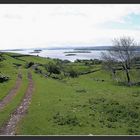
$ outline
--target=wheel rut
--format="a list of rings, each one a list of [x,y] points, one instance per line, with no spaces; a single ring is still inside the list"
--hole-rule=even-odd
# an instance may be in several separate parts
[[[16,84],[14,86],[9,92],[0,102],[0,110],[1,110],[10,102],[11,102],[15,95],[16,97],[17,93],[21,86],[22,82],[22,76],[21,72],[19,72],[17,77]]]
[[[27,89],[23,98],[20,104],[11,115],[9,120],[6,122],[5,123],[1,129],[0,130],[0,135],[16,135],[16,127],[20,120],[26,115],[29,105],[31,101],[33,91],[34,87],[31,73],[29,71],[28,76],[29,83]]]

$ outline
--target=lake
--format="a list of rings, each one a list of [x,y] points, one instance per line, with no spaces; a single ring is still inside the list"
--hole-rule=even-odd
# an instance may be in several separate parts
[[[35,50],[31,50],[15,51],[6,51],[9,52],[13,52],[23,54],[37,55],[42,57],[57,58],[64,60],[68,60],[73,62],[74,61],[77,59],[89,59],[87,60],[92,59],[101,59],[101,52],[105,52],[106,51],[101,51],[91,50],[90,53],[86,52],[82,53],[76,53],[72,52],[76,50],[71,49],[58,49],[50,50],[52,49],[48,50],[50,49],[46,50],[47,49],[43,50],[38,53],[36,53],[33,51]],[[32,52],[33,52],[34,52],[33,54]],[[68,53],[65,53],[66,52]]]

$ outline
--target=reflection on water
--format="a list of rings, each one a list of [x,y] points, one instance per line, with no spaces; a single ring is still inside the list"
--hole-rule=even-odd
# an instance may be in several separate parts
[[[67,54],[63,52],[73,51],[73,49],[69,49],[68,50],[66,49],[62,49],[64,50],[60,49],[59,49],[57,50],[43,50],[39,52],[41,53],[30,53],[34,51],[32,50],[16,51],[10,51],[8,52],[13,52],[23,54],[37,55],[42,57],[57,58],[64,60],[66,60],[66,59],[71,61],[75,61],[77,59],[101,59],[101,51],[91,51],[91,53],[74,53],[77,55],[66,56],[68,53]]]

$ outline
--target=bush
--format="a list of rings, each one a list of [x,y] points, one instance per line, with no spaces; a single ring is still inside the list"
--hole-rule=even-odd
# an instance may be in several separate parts
[[[101,64],[102,62],[102,60],[96,59],[92,60],[94,59],[86,60],[80,60],[78,59],[73,62],[78,63],[83,63],[87,66],[93,65],[96,64]]]
[[[95,59],[93,61],[92,59],[92,64],[101,64],[103,62],[101,60]]]
[[[78,77],[78,72],[75,70],[72,69],[67,72],[69,75],[69,76],[73,78]]]
[[[128,135],[139,135],[140,134],[140,130],[138,130],[134,128],[130,128],[126,131],[130,134]]]
[[[42,70],[36,67],[35,69],[35,73],[42,74]]]
[[[6,59],[3,57],[3,53],[0,53],[0,61],[2,61]]]
[[[4,82],[9,80],[9,77],[4,75],[0,75],[0,83]]]
[[[61,80],[65,77],[61,74],[57,75],[59,74],[51,74],[51,78]]]
[[[34,62],[31,62],[27,63],[25,67],[28,68],[30,68],[33,64],[34,66]]]
[[[51,76],[52,72],[54,74],[60,74],[61,73],[60,68],[61,67],[56,64],[52,63],[49,63],[45,65],[46,70],[50,73]]]
[[[70,61],[68,60],[63,60],[62,63],[65,64],[70,63]]]

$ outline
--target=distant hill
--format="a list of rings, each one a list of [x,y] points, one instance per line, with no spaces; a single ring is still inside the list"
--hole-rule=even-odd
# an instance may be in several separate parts
[[[75,50],[91,50],[89,51],[96,50],[100,50],[98,51],[103,50],[110,50],[114,47],[112,46],[94,46],[92,47],[83,47],[73,49]],[[136,51],[140,51],[140,46],[136,48]]]
[[[96,50],[96,51],[100,50],[98,51],[105,50],[112,50],[110,49],[114,46],[83,46],[79,47],[75,46],[67,46],[65,47],[52,47],[40,48],[36,48],[22,49],[12,49],[0,50],[1,51],[17,51],[32,50],[41,50],[39,51],[46,50],[72,50],[70,49],[77,50],[86,50],[91,51]],[[140,51],[140,46],[135,49],[138,51]]]
[[[45,49],[54,50],[69,49],[80,50],[107,50],[111,48],[111,46],[79,46],[81,47],[77,46],[79,47],[75,46],[68,46],[66,47],[59,47],[47,48]]]
[[[85,47],[76,48],[73,50],[109,50],[113,47],[111,46],[98,46],[88,47],[89,46]]]

